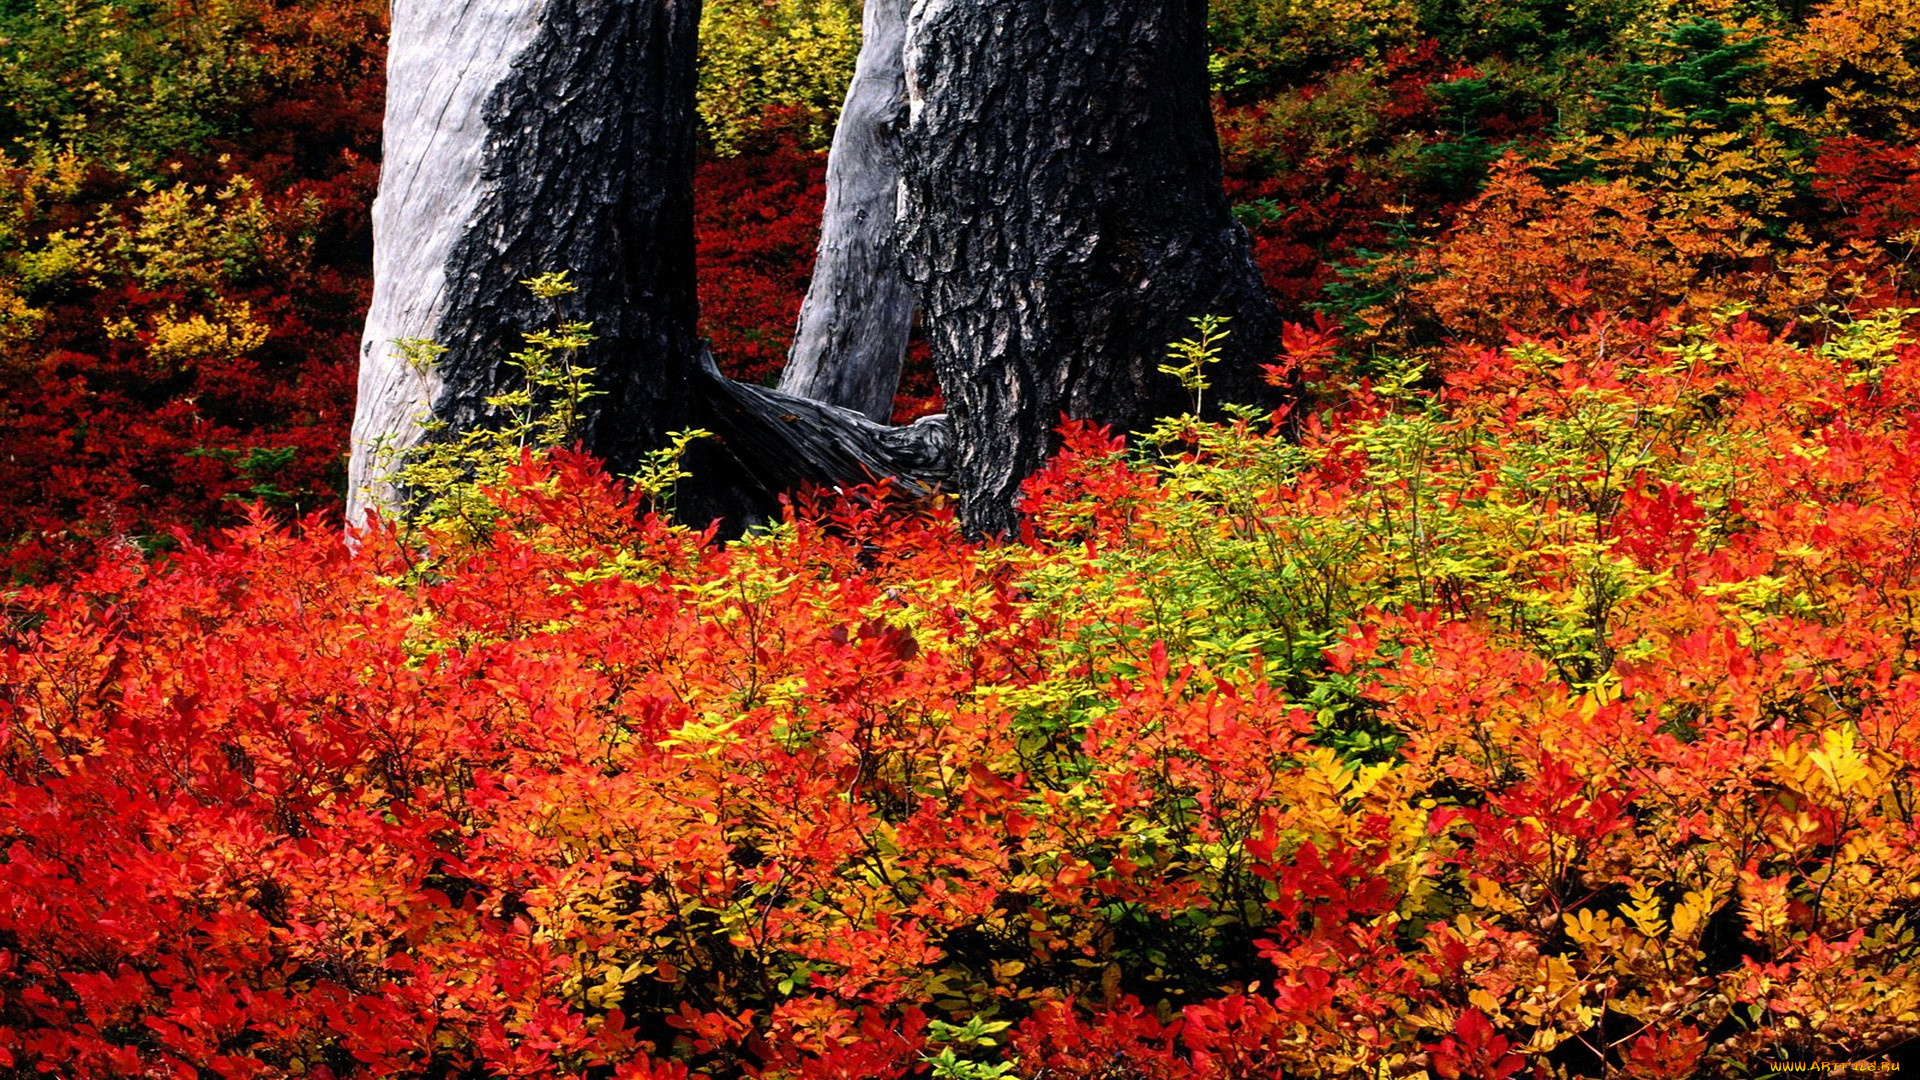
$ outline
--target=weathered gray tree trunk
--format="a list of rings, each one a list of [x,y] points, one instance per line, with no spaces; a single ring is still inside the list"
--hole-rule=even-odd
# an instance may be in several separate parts
[[[900,170],[899,144],[907,113],[903,54],[908,0],[865,0],[861,51],[829,153],[823,226],[809,291],[800,313],[793,346],[779,385],[782,391],[857,411],[881,423],[889,420],[907,347],[915,298],[900,265],[895,237]]]
[[[374,292],[362,341],[348,489],[349,522],[359,522],[370,507],[391,504],[395,495],[389,478],[402,455],[420,441],[436,400],[446,388],[441,369],[418,369],[402,358],[400,341],[445,339],[445,323],[467,285],[452,277],[454,250],[483,217],[489,149],[500,137],[488,100],[512,77],[514,63],[534,41],[540,27],[541,2],[440,4],[425,0],[395,0],[391,14],[382,180],[374,208]]]
[[[728,517],[734,526],[777,511],[777,495],[795,483],[849,484],[890,475],[918,483],[938,478],[942,443],[929,424],[882,439],[860,418],[761,391],[742,395],[705,362],[698,343],[693,231],[694,83],[699,0],[395,0],[385,163],[375,215],[376,287],[365,336],[353,443],[351,521],[373,505],[393,506],[392,450],[416,445],[429,415],[457,431],[496,421],[484,400],[511,387],[520,374],[504,362],[529,332],[566,317],[591,322],[597,339],[582,358],[600,391],[584,424],[585,443],[616,471],[631,470],[675,430],[705,426],[720,439],[697,444],[679,509],[691,521]],[[538,274],[565,270],[579,286],[559,312],[520,283]],[[430,372],[410,369],[395,342],[428,338],[446,349]]]
[[[915,282],[949,412],[963,519],[976,531],[998,534],[1013,527],[1018,486],[1047,457],[1061,413],[1133,429],[1192,405],[1176,380],[1158,371],[1170,342],[1191,335],[1188,319],[1210,313],[1232,317],[1223,362],[1210,372],[1214,400],[1260,402],[1273,394],[1260,380],[1260,366],[1277,352],[1279,320],[1224,196],[1207,84],[1206,0],[912,0],[906,55],[910,119],[903,149],[902,245],[908,276]]]

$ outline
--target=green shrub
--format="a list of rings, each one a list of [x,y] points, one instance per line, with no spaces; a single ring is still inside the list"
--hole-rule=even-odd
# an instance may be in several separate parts
[[[1415,41],[1416,8],[1409,0],[1227,0],[1211,5],[1209,34],[1213,52],[1210,63],[1215,90],[1238,100],[1250,100],[1306,78],[1316,77],[1341,62],[1377,56],[1383,49]]]
[[[154,155],[195,149],[222,132],[234,100],[246,97],[269,77],[269,61],[245,41],[254,6],[242,0],[217,0],[195,5],[162,4],[146,0],[31,0],[0,5],[0,144],[17,150],[38,143],[67,146],[100,160],[152,167]]]

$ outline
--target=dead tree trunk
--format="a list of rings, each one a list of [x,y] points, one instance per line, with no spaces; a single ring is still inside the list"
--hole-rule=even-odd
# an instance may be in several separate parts
[[[963,518],[976,531],[998,534],[1013,527],[1018,486],[1054,446],[1052,433],[1062,413],[1131,429],[1192,404],[1176,380],[1158,371],[1170,342],[1189,335],[1191,317],[1217,313],[1232,318],[1223,361],[1212,373],[1214,400],[1254,402],[1268,395],[1258,368],[1277,351],[1279,320],[1224,196],[1208,91],[1205,0],[912,0],[906,56],[910,119],[903,151],[902,243],[908,276],[915,282],[949,411]]]
[[[928,426],[889,443],[839,411],[804,407],[770,392],[737,395],[703,359],[697,336],[692,190],[695,132],[694,84],[698,0],[398,0],[393,9],[385,163],[375,215],[375,294],[363,343],[351,480],[353,521],[372,504],[392,505],[393,451],[419,443],[428,416],[457,431],[496,421],[485,402],[520,376],[504,362],[530,331],[552,325],[557,314],[520,283],[538,274],[567,270],[578,286],[560,315],[592,323],[597,340],[582,359],[600,391],[583,426],[586,444],[616,471],[630,470],[676,430],[705,426],[720,438],[698,446],[679,509],[693,521],[727,516],[736,525],[777,511],[778,482],[855,483],[883,476],[930,480],[941,471],[922,468],[941,446]],[[445,350],[430,371],[413,370],[395,345],[404,339],[430,339]],[[778,455],[772,468],[755,456]]]
[[[901,270],[895,236],[899,182],[899,142],[906,118],[903,54],[908,0],[866,0],[861,51],[830,150],[826,179],[827,195],[822,232],[809,290],[799,317],[794,343],[779,385],[782,391],[857,411],[883,424],[889,419],[906,350],[914,305],[913,290]]]
[[[390,478],[403,454],[418,443],[447,382],[444,368],[424,369],[406,362],[400,344],[409,341],[445,341],[452,310],[473,307],[461,297],[472,288],[454,274],[455,250],[486,215],[493,148],[506,134],[494,130],[501,120],[490,101],[515,76],[514,65],[540,33],[539,2],[438,4],[427,0],[396,0],[392,7],[381,189],[374,205],[374,292],[362,341],[348,493],[348,520],[357,523],[370,507],[389,505],[395,497]]]

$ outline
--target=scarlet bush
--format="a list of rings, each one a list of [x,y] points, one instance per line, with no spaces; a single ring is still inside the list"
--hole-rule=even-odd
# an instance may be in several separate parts
[[[1663,13],[1646,35],[1618,4],[1385,4],[1387,31],[1328,34],[1285,5],[1221,5],[1228,184],[1283,305],[1333,315],[1287,335],[1305,399],[1284,428],[1170,421],[1134,445],[1081,425],[1030,487],[1019,543],[969,545],[946,511],[869,491],[800,505],[782,528],[724,548],[671,526],[577,455],[529,456],[496,496],[498,527],[372,533],[351,549],[322,517],[293,529],[258,507],[241,529],[212,534],[250,495],[301,508],[331,496],[364,281],[378,11],[351,5],[113,3],[82,6],[102,36],[39,34],[0,63],[18,114],[0,184],[0,533],[10,574],[48,579],[105,541],[94,570],[0,598],[0,1075],[842,1077],[1735,1076],[1771,1061],[1892,1056],[1920,1035],[1920,832],[1915,831],[1920,359],[1899,300],[1915,211],[1901,38],[1910,0],[1720,25]],[[702,163],[700,237],[707,330],[735,376],[766,380],[783,357],[817,230],[823,158],[788,141],[777,109],[752,156]],[[147,15],[245,63],[217,76],[252,93],[245,129],[195,111],[213,76],[158,49]],[[1845,315],[1811,306],[1852,289],[1879,298]],[[21,141],[37,123],[83,153]]]
[[[801,509],[779,530],[723,549],[638,512],[633,497],[577,456],[526,460],[490,533],[369,534],[354,552],[317,519],[298,535],[261,521],[153,567],[123,555],[73,583],[11,592],[0,678],[0,1068],[82,1075],[917,1076],[1309,1076],[1728,1075],[1772,1055],[1842,1059],[1889,1052],[1920,1031],[1919,959],[1907,918],[1920,893],[1914,810],[1920,695],[1910,613],[1920,561],[1920,355],[1891,314],[1838,329],[1821,348],[1794,347],[1742,321],[1457,353],[1431,402],[1410,371],[1304,421],[1301,440],[1174,420],[1137,452],[1086,428],[1030,489],[1026,543],[965,544],[945,509],[893,505],[883,491]]]

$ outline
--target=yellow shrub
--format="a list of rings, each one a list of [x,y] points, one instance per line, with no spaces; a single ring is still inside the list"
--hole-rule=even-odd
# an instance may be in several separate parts
[[[35,291],[79,272],[84,266],[84,246],[58,231],[37,242],[34,235],[47,207],[73,199],[78,194],[86,165],[75,154],[43,150],[17,163],[0,154],[0,348],[31,339],[41,328],[46,313],[30,301]]]
[[[272,226],[266,206],[252,179],[238,175],[211,196],[206,186],[142,184],[144,196],[135,206],[131,218],[109,211],[96,224],[102,261],[109,269],[130,274],[145,288],[185,287],[216,296],[222,286],[261,266]]]
[[[1912,44],[1920,31],[1920,0],[1828,0],[1807,23],[1805,32],[1782,40],[1768,57],[1786,86],[1811,99],[1825,102],[1821,117],[1831,134],[1845,133],[1908,141],[1920,134],[1920,66],[1915,63]]]
[[[712,0],[704,10],[701,28],[701,65],[698,110],[715,149],[724,156],[736,154],[770,107],[797,107],[806,118],[808,142],[824,146],[839,109],[859,51],[861,6],[858,0]]]
[[[150,359],[162,369],[182,369],[201,361],[223,361],[242,357],[266,342],[269,329],[253,319],[250,305],[244,302],[217,303],[212,319],[197,313],[181,319],[174,310],[154,317],[152,337],[147,349]]]

